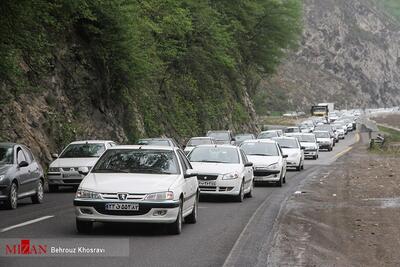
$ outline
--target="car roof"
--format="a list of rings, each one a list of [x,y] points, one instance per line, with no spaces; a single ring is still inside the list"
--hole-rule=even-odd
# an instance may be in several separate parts
[[[203,144],[205,145],[200,145],[196,147],[208,147],[223,148],[234,148],[238,149],[238,147],[234,145],[226,144]]]
[[[137,150],[141,149],[146,150],[158,150],[173,151],[178,148],[176,148],[171,146],[162,146],[144,145],[116,145],[118,146],[111,147],[110,150],[120,149],[133,150]]]
[[[88,143],[91,144],[96,143],[100,143],[115,142],[111,140],[82,140],[80,141],[76,141],[69,143],[72,144],[84,144]]]
[[[190,140],[195,139],[215,139],[212,137],[203,136],[201,137],[191,137]]]
[[[138,140],[162,140],[169,141],[173,139],[171,138],[163,137],[160,137],[156,138],[141,138]]]
[[[253,139],[251,140],[247,140],[242,143],[271,143],[275,144],[277,142],[271,139]]]
[[[272,130],[268,130],[260,132],[260,134],[265,133],[274,132],[283,131],[280,129],[276,129]]]

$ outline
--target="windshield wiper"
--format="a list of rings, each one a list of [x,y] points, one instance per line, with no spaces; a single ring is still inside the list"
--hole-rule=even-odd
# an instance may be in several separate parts
[[[270,154],[254,153],[256,154],[247,154],[249,155],[262,156],[274,156]]]
[[[221,163],[221,161],[217,161],[207,160],[203,160],[201,161],[198,162],[214,163]]]

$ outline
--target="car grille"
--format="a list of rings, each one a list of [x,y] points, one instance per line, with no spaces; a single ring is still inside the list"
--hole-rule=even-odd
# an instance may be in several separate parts
[[[143,200],[146,195],[147,194],[137,194],[129,193],[127,197],[127,200]],[[101,193],[102,198],[108,200],[118,200],[118,194],[108,193]]]
[[[197,175],[198,180],[216,180],[218,177],[218,175]]]
[[[271,172],[267,171],[254,171],[254,176],[266,176],[271,175]]]
[[[138,206],[140,207],[138,211],[134,211],[118,210],[119,211],[111,210],[105,210],[105,204],[103,203],[104,204],[99,204],[94,207],[96,211],[100,213],[105,215],[124,216],[134,216],[147,214],[151,209],[151,207],[145,207],[145,208]]]
[[[67,172],[74,171],[78,171],[78,168],[74,167],[65,167],[61,168],[63,170],[61,171]]]
[[[64,179],[63,182],[67,184],[77,184],[81,183],[82,179]]]
[[[219,187],[219,190],[217,191],[222,192],[226,192],[230,191],[235,187]]]
[[[217,191],[217,187],[216,186],[208,187],[203,187],[201,186],[199,187],[201,192],[215,192]]]

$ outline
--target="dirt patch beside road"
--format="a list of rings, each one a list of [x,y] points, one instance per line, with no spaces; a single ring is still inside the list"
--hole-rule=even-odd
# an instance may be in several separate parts
[[[320,175],[313,177],[301,188],[302,193],[294,194],[289,200],[280,217],[279,226],[268,261],[270,266],[400,266],[400,254],[398,250],[400,243],[400,158],[388,156],[371,154],[367,152],[367,145],[363,142],[356,145],[352,151],[341,158],[332,165],[324,168]]]
[[[388,125],[392,126],[396,128],[400,128],[400,114],[390,114],[388,115],[381,115],[383,116],[373,118],[373,120],[380,124]]]

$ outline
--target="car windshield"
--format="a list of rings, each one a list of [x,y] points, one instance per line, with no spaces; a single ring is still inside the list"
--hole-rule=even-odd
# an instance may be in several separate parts
[[[315,140],[315,136],[313,135],[296,135],[295,137],[301,142],[313,142],[314,144]]]
[[[240,146],[247,155],[270,156],[278,156],[278,150],[276,144],[272,143],[256,142],[247,142],[249,143],[244,143]]]
[[[330,138],[330,136],[328,132],[314,132],[314,133],[317,139],[318,138]]]
[[[13,163],[13,147],[11,146],[4,146],[0,145],[0,165],[11,164]]]
[[[100,157],[105,150],[106,149],[104,144],[98,143],[87,143],[83,144],[70,144],[63,152],[60,156],[60,158],[81,158],[96,157]]]
[[[299,148],[298,143],[295,139],[276,139],[276,141],[281,147],[282,148]]]
[[[207,136],[212,137],[216,140],[222,140],[220,141],[225,140],[230,141],[230,136],[228,132],[209,132]]]
[[[265,133],[260,133],[258,137],[258,139],[269,139],[274,137],[278,137],[278,136],[277,132],[263,132]]]
[[[190,139],[188,143],[187,142],[187,146],[195,146],[208,144],[212,144],[212,143],[211,139],[205,138],[200,139],[200,138],[198,139]]]
[[[150,139],[142,139],[138,141],[138,145],[144,145],[161,146],[170,146],[170,144],[168,140],[164,140]]]
[[[175,153],[171,151],[137,149],[113,149],[107,151],[98,161],[93,169],[92,173],[139,173],[162,174],[180,174],[179,167]]]
[[[236,135],[235,140],[238,141],[242,141],[254,139],[252,135],[250,134],[246,134],[248,135]]]
[[[227,147],[196,147],[189,155],[188,157],[191,162],[203,162],[224,163],[236,164],[240,163],[238,152],[239,151],[235,148]]]

